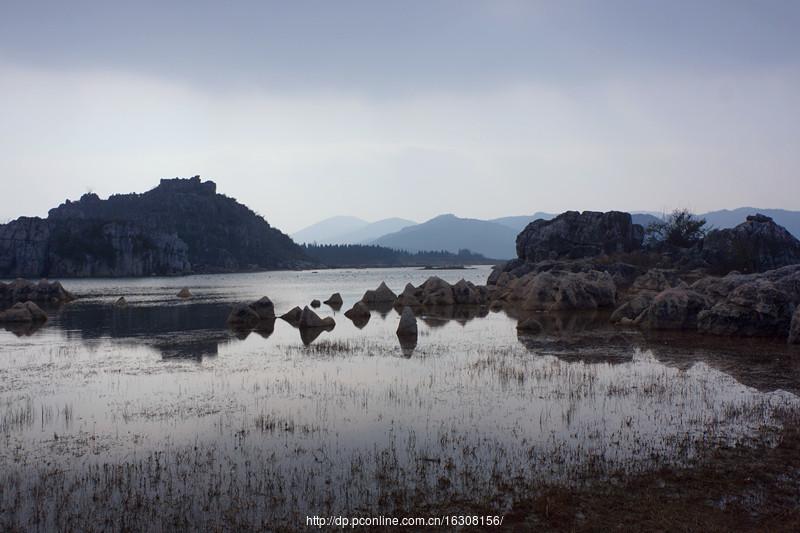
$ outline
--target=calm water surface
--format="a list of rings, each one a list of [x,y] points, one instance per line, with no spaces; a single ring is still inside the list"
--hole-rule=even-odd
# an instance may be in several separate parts
[[[484,284],[489,267],[470,269],[432,272],[415,269],[330,270],[121,280],[65,280],[64,285],[81,299],[51,313],[51,320],[38,331],[0,330],[0,461],[3,479],[0,497],[6,524],[79,525],[52,510],[61,507],[96,511],[98,498],[109,506],[127,504],[126,494],[141,494],[156,513],[191,514],[194,525],[211,526],[221,510],[241,501],[243,521],[256,523],[264,516],[292,520],[311,512],[387,510],[450,498],[491,500],[500,508],[520,491],[540,481],[570,483],[690,461],[719,445],[768,445],[781,431],[780,413],[798,409],[798,353],[781,344],[760,341],[730,342],[697,337],[645,337],[640,332],[612,329],[605,316],[585,315],[544,319],[546,333],[534,338],[517,336],[515,312],[468,309],[429,311],[420,315],[420,336],[416,347],[401,347],[394,332],[400,317],[395,310],[376,311],[361,330],[342,315],[367,290],[385,281],[396,293],[435,274],[453,283],[461,278]],[[318,313],[336,319],[336,327],[305,345],[298,330],[278,319],[272,332],[235,333],[224,326],[231,304],[270,296],[278,313],[340,291],[345,303],[339,312],[323,304]],[[43,510],[22,500],[35,491],[46,503]],[[174,296],[185,285],[195,296],[183,302]],[[112,307],[119,295],[128,299],[128,308]]]

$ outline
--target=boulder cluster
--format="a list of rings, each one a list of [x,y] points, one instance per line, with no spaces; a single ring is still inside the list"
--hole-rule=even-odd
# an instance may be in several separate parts
[[[633,253],[642,246],[639,230],[624,213],[568,212],[552,220],[532,222],[518,237],[518,258],[494,270],[487,283],[491,305],[502,302],[526,311],[566,311],[610,308],[612,323],[654,330],[681,330],[720,335],[781,337],[794,344],[800,342],[800,242],[770,218],[762,215],[753,215],[735,228],[712,231],[691,249],[662,251],[655,259],[659,266],[652,266],[651,257],[643,251],[637,256]],[[526,318],[518,324],[521,331],[535,332],[540,329],[535,319]],[[636,265],[622,262],[632,257],[639,257]]]
[[[657,330],[692,330],[715,335],[775,337],[785,338],[796,344],[800,327],[797,309],[800,308],[800,263],[761,273],[750,274],[730,273],[723,277],[705,276],[691,284],[681,281],[670,283],[666,281],[657,292],[649,290],[630,291],[627,300],[615,310],[611,317],[612,322]],[[650,271],[645,275],[651,278],[657,275],[667,277],[662,271]]]
[[[375,290],[367,290],[360,301],[344,314],[349,318],[367,318],[371,309],[388,309],[394,308],[399,311],[406,307],[413,308],[443,308],[455,306],[481,306],[489,303],[489,291],[486,286],[480,286],[462,279],[455,284],[451,284],[436,276],[432,276],[415,288],[414,284],[408,283],[400,294],[396,294],[383,282]]]
[[[260,326],[268,325],[270,329],[274,323],[275,317],[274,306],[271,300],[265,296],[255,302],[248,304],[235,304],[227,319],[227,323],[232,327],[242,329],[259,329]]]
[[[74,300],[75,296],[63,288],[60,282],[50,282],[45,279],[35,282],[23,279],[18,279],[8,284],[0,282],[0,310],[0,323],[17,325],[22,324],[39,325],[47,321],[47,314],[38,304],[49,306],[63,304]]]
[[[273,302],[266,296],[249,304],[235,304],[228,315],[227,322],[230,328],[237,332],[243,332],[256,331],[262,334],[271,334],[277,317],[300,329],[302,342],[309,344],[323,331],[331,331],[335,326],[334,318],[328,317],[322,318],[308,306],[301,309],[297,306],[280,316],[276,317]]]
[[[772,218],[759,214],[747,216],[746,221],[733,228],[710,231],[702,241],[701,256],[712,272],[725,273],[734,270],[745,272],[762,272],[800,263],[800,242],[787,230],[774,222]]]
[[[22,279],[18,279],[8,284],[0,282],[0,302],[12,303],[30,301],[45,304],[57,304],[66,303],[75,299],[74,295],[64,289],[60,282],[53,282],[43,279],[38,282]]]
[[[4,311],[0,312],[0,323],[41,323],[47,321],[47,314],[37,305],[30,300],[25,302],[17,302],[10,308]]]

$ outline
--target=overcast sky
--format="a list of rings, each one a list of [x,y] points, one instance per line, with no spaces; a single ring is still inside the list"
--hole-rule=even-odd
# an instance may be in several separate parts
[[[218,183],[218,190],[247,204],[287,233],[329,216],[347,214],[373,220],[394,215],[421,221],[444,212],[478,218],[570,209],[662,210],[685,206],[700,211],[746,205],[800,209],[800,1],[678,1],[600,2],[471,1],[169,2],[50,2],[1,0],[0,7],[0,222],[22,215],[45,215],[48,209],[91,190],[101,195],[148,190],[162,177],[201,175]]]

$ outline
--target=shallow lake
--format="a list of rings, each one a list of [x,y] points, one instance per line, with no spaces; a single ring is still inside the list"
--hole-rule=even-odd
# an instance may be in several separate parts
[[[0,502],[4,526],[81,527],[87,519],[120,527],[120,509],[129,510],[128,520],[141,525],[151,518],[188,527],[215,527],[233,508],[242,527],[263,525],[276,520],[299,527],[307,514],[385,512],[451,502],[477,502],[502,511],[518,494],[541,482],[574,484],[696,460],[717,446],[768,446],[781,431],[781,414],[799,408],[800,375],[797,352],[777,342],[704,338],[696,335],[646,336],[637,331],[612,328],[603,313],[542,318],[546,331],[535,337],[518,336],[516,312],[469,308],[420,311],[417,346],[401,346],[395,334],[400,315],[393,309],[374,310],[368,323],[359,329],[342,312],[384,280],[396,293],[435,274],[448,281],[486,282],[488,266],[461,270],[433,271],[406,269],[331,270],[117,280],[62,280],[81,299],[50,312],[51,318],[40,330],[0,330]],[[280,319],[272,332],[229,331],[224,322],[232,304],[270,296],[277,314],[341,292],[345,304],[339,311],[322,304],[318,314],[335,318],[336,328],[311,339]],[[186,286],[194,296],[184,301],[175,295]],[[129,303],[124,309],[112,305],[122,295]]]

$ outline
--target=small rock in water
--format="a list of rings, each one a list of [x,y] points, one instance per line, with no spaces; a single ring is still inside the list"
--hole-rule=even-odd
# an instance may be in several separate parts
[[[342,306],[343,302],[342,296],[338,292],[333,294],[326,300],[323,303],[332,307],[337,308]]]
[[[191,298],[192,294],[188,288],[184,287],[178,292],[177,296],[180,298]]]
[[[302,312],[298,324],[300,328],[331,328],[335,326],[335,322],[332,317],[321,318],[312,310],[308,307],[305,307]]]
[[[344,313],[347,318],[351,320],[356,327],[360,329],[366,326],[371,317],[371,313],[369,307],[361,301],[354,303],[353,307]]]
[[[320,301],[317,299],[315,299],[311,301],[310,305],[314,308],[319,308],[321,305]]]
[[[359,318],[369,318],[371,314],[369,307],[365,304],[360,301],[354,304],[352,308],[344,313],[346,317],[352,320]]]
[[[114,306],[119,308],[123,307],[127,307],[128,303],[124,296],[120,296],[116,301],[114,305]]]
[[[362,298],[363,302],[368,304],[385,303],[393,303],[396,301],[397,297],[385,283],[386,282],[382,282],[376,290],[367,290]]]
[[[302,310],[297,306],[292,309],[286,313],[279,317],[294,326],[298,325],[302,314]]]

